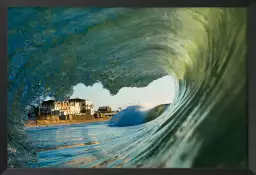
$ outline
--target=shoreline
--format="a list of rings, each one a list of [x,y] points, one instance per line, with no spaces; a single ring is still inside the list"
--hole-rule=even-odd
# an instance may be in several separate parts
[[[83,120],[75,120],[67,121],[63,121],[56,123],[51,123],[51,121],[47,121],[46,123],[43,122],[38,124],[32,123],[23,124],[25,125],[23,126],[27,128],[34,127],[49,126],[56,126],[63,125],[78,124],[82,124],[91,123],[100,122],[109,121],[110,119],[111,118],[104,119],[105,118],[101,119],[97,119]]]

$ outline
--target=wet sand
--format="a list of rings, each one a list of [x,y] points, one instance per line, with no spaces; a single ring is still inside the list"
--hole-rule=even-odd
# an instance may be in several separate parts
[[[90,123],[97,122],[101,122],[110,120],[110,118],[101,118],[97,119],[92,119],[82,120],[78,120],[62,121],[61,120],[55,121],[38,121],[37,125],[36,123],[27,123],[23,126],[27,127],[31,127],[46,126],[62,125],[77,124]]]

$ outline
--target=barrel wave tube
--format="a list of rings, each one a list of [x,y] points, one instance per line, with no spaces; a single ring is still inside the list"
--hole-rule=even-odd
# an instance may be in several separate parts
[[[242,8],[8,8],[8,166],[22,168],[36,167],[71,168],[103,167],[112,168],[118,167],[189,168],[242,168],[247,166],[246,62],[246,13],[246,9]],[[167,75],[172,76],[175,82],[175,100],[168,106],[164,106],[165,110],[150,118],[149,112],[140,106],[132,106],[114,116],[109,123],[96,123],[82,129],[77,126],[62,131],[74,135],[70,138],[66,138],[65,142],[72,141],[79,146],[53,151],[49,148],[52,144],[57,145],[64,142],[54,142],[47,136],[51,129],[45,130],[30,130],[30,137],[36,137],[36,133],[45,134],[43,143],[35,143],[28,140],[24,125],[27,119],[26,106],[39,101],[41,97],[52,96],[60,100],[69,97],[72,93],[72,87],[79,83],[90,86],[97,82],[101,82],[104,88],[114,95],[123,87],[145,87],[153,81]],[[56,131],[55,135],[59,140],[62,133]],[[43,153],[38,154],[37,149],[45,149]],[[81,137],[86,138],[81,141]]]

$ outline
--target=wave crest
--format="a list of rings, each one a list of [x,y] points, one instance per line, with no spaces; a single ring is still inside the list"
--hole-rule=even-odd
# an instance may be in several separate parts
[[[123,151],[123,156],[131,159],[123,166],[132,167],[139,165],[154,165],[154,167],[198,167],[202,166],[215,167],[222,165],[226,167],[237,166],[245,159],[246,151],[246,140],[245,97],[246,17],[246,10],[239,8],[206,8],[190,9],[156,8],[134,9],[60,9],[38,8],[11,8],[7,10],[9,16],[8,31],[8,69],[9,73],[8,110],[8,131],[9,165],[21,167],[28,166],[26,162],[35,157],[31,154],[27,157],[23,157],[24,151],[31,153],[30,147],[24,139],[23,121],[26,120],[24,113],[25,106],[33,102],[38,101],[40,96],[54,96],[61,99],[71,94],[72,85],[82,82],[86,85],[91,85],[99,80],[114,95],[121,87],[140,87],[148,85],[151,81],[168,74],[172,75],[177,80],[177,96],[174,103],[159,117],[155,120],[141,125],[142,129],[134,129],[134,138],[140,136],[144,139],[135,139],[137,144],[128,144],[122,149],[129,149],[128,153]],[[236,153],[232,160],[228,158],[232,153]],[[218,151],[216,144],[222,147]],[[238,137],[228,137],[231,134]],[[214,155],[209,150],[215,150]],[[223,134],[227,136],[222,140]],[[119,148],[118,143],[114,148]],[[219,160],[216,156],[223,157]],[[25,19],[25,15],[30,17]]]

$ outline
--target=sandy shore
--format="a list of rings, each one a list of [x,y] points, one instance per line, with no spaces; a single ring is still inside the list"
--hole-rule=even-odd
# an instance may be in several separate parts
[[[60,121],[38,121],[36,125],[36,123],[27,123],[23,126],[27,127],[31,127],[46,126],[62,125],[77,124],[90,123],[97,122],[101,122],[110,120],[110,118],[100,118],[98,119],[79,120],[75,120],[65,121],[58,120]]]

